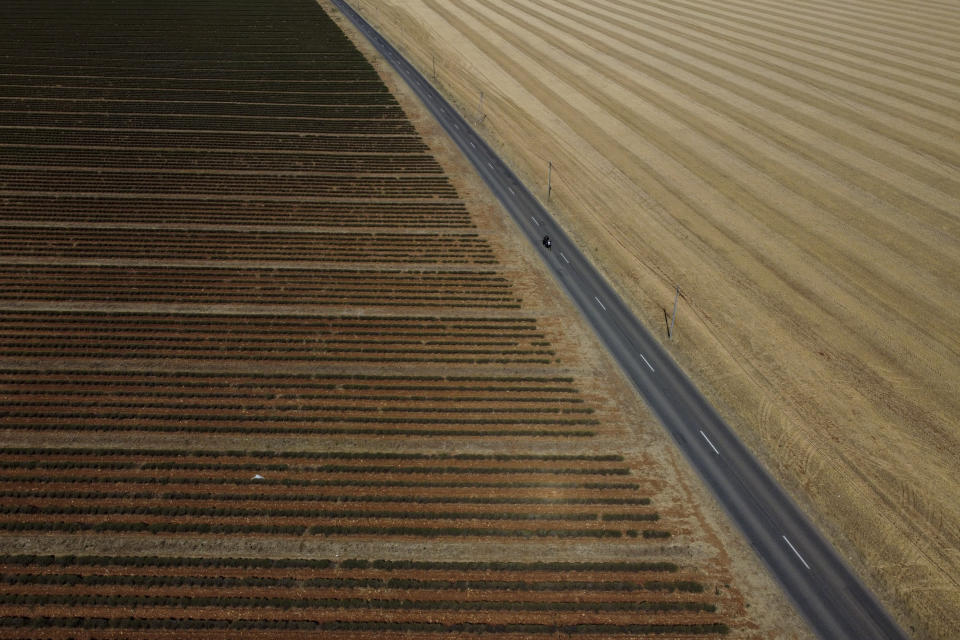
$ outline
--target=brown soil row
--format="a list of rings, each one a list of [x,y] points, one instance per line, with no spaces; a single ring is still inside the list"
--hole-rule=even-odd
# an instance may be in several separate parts
[[[366,153],[423,153],[429,150],[421,138],[411,132],[389,135],[335,132],[310,134],[306,132],[284,133],[272,131],[256,132],[203,130],[187,133],[176,131],[161,132],[128,128],[118,130],[74,127],[48,130],[24,126],[12,126],[3,133],[6,143],[34,146],[45,145],[90,145],[128,147],[146,147],[182,150],[213,150],[232,149],[243,154],[250,151],[323,152]]]
[[[339,174],[320,174],[309,172],[256,172],[248,173],[191,171],[183,173],[149,169],[126,171],[106,169],[94,172],[57,167],[29,168],[7,168],[0,169],[0,183],[6,191],[53,191],[61,189],[66,182],[74,192],[140,193],[159,194],[211,194],[261,196],[279,191],[291,196],[363,198],[458,198],[457,194],[445,177],[398,175],[389,177],[354,175],[346,178]]]
[[[59,148],[46,149],[33,146],[18,147],[0,147],[0,165],[23,167],[49,167],[88,166],[95,163],[99,166],[144,169],[170,169],[290,172],[294,171],[361,174],[442,174],[443,170],[431,156],[383,154],[349,155],[343,152],[334,154],[307,154],[248,152],[238,159],[236,152],[208,151],[163,151],[147,149],[120,150],[111,148],[109,159],[104,160],[102,148]]]

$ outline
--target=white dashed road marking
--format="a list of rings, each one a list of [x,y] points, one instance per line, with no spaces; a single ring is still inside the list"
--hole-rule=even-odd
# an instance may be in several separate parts
[[[643,354],[639,354],[640,356],[651,371],[651,373],[655,371],[651,364],[649,362],[644,356]]]
[[[811,568],[797,550],[787,538],[786,536],[781,536],[794,553],[808,570]]]
[[[700,429],[700,433],[714,452],[715,452],[716,455],[719,455],[719,451],[717,449],[713,444],[705,433],[701,430]]]

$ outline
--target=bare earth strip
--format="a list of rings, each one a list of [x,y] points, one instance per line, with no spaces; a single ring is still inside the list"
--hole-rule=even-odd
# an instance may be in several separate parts
[[[809,638],[808,630],[566,299],[452,143],[361,38],[357,48],[314,0],[150,2],[91,0],[83,13],[66,16],[57,4],[8,0],[0,69],[0,452],[0,636],[68,638],[95,627],[98,637],[297,638],[625,637]],[[570,76],[568,111],[597,108],[574,96],[588,81]],[[612,82],[628,78],[630,61],[612,56],[607,73]],[[602,99],[608,105],[643,95],[641,86]],[[560,26],[527,17],[545,36]],[[468,18],[475,9],[459,2],[448,11]],[[482,28],[507,32],[499,14]],[[639,138],[627,122],[625,142]]]
[[[663,328],[677,285],[682,293],[678,332],[670,350],[727,418],[917,637],[946,638],[960,625],[960,515],[957,461],[960,457],[960,243],[960,23],[957,2],[664,2],[541,0],[388,0],[352,4],[403,50],[467,115],[483,119],[479,130],[544,197],[548,161],[553,163],[551,208],[649,326]]]

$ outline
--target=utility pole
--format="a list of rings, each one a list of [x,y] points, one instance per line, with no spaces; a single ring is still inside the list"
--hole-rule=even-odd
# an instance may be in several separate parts
[[[670,324],[668,328],[668,338],[672,339],[674,334],[674,326],[676,319],[678,306],[679,290],[679,286],[676,287],[675,299],[674,303],[673,312]]]
[[[436,66],[435,53],[432,53],[432,60],[433,78],[435,82],[437,79]]]
[[[547,200],[549,201],[551,196],[552,186],[552,161],[548,161],[548,173],[547,196]]]

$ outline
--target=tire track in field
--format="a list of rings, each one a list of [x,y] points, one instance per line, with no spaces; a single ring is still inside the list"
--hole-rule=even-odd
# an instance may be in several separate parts
[[[765,40],[762,35],[745,32],[743,38],[732,36],[720,25],[716,31],[703,26],[714,23],[696,15],[688,16],[689,20],[683,21],[672,15],[652,12],[653,18],[648,14],[641,19],[656,24],[658,32],[648,32],[647,37],[660,41],[659,32],[675,34],[679,41],[667,39],[668,47],[680,50],[695,42],[708,50],[699,56],[721,53],[769,71],[793,84],[793,91],[800,90],[794,85],[800,80],[821,92],[843,97],[859,105],[886,112],[898,118],[923,123],[924,128],[946,128],[951,136],[956,134],[956,125],[960,112],[956,107],[957,100],[944,97],[956,81],[951,80],[949,89],[916,87],[908,91],[891,86],[889,76],[877,76],[875,65],[865,69],[860,75],[846,72],[849,66],[839,62],[836,68],[816,63],[817,53],[810,54],[811,60],[791,55],[795,49],[784,50],[777,44],[762,46],[756,43]],[[864,73],[886,80],[888,84],[879,84],[863,77]],[[616,12],[617,19],[641,20],[625,12]],[[888,125],[873,129],[873,133],[891,135]],[[848,109],[847,118],[852,113],[855,120],[863,120],[863,112]],[[611,23],[610,17],[598,12],[600,19]],[[925,90],[925,95],[918,95],[916,88]],[[912,110],[923,110],[922,114],[914,115]],[[827,102],[830,108],[836,109],[837,105]],[[908,106],[911,112],[904,112],[903,105]],[[641,29],[642,22],[635,26]]]
[[[956,180],[953,168],[906,147],[911,143],[894,137],[898,132],[880,123],[862,133],[832,125],[823,118],[808,113],[810,108],[801,109],[790,103],[763,97],[765,93],[775,91],[792,98],[793,102],[819,109],[832,119],[846,120],[852,125],[858,120],[857,128],[864,127],[863,114],[851,108],[802,92],[795,86],[778,81],[766,74],[736,65],[712,54],[715,50],[728,54],[735,59],[743,57],[735,51],[714,43],[704,44],[701,50],[673,40],[661,38],[653,32],[644,32],[645,37],[665,47],[682,53],[698,61],[708,62],[720,69],[736,69],[739,76],[757,86],[746,94],[750,100],[769,105],[770,110],[789,114],[789,118],[834,140],[845,140],[844,146],[856,150],[866,158],[876,159],[886,165],[955,198],[960,196],[960,181]],[[657,50],[656,55],[696,75],[706,73],[702,68]],[[778,77],[792,78],[789,71],[746,59],[747,64],[769,69]],[[697,38],[658,24],[659,32],[675,32],[678,39],[690,41]],[[815,83],[807,83],[825,94],[846,95],[830,86],[819,86]],[[604,15],[578,9],[602,20],[607,19]],[[911,117],[901,110],[896,112],[899,118]],[[851,99],[860,100],[860,96],[852,95]],[[884,140],[891,140],[893,144],[883,144]],[[740,92],[749,90],[741,87]]]
[[[676,182],[626,146],[623,141],[599,126],[588,116],[569,104],[565,98],[542,83],[539,77],[498,48],[488,51],[488,55],[509,72],[544,104],[550,104],[556,114],[586,139],[594,141],[615,165],[635,168],[631,178],[667,209],[688,234],[679,233],[680,247],[702,242],[702,250],[697,254],[715,263],[716,271],[738,273],[738,288],[725,292],[736,307],[754,310],[753,315],[760,322],[780,325],[786,322],[792,329],[786,334],[806,351],[812,344],[819,344],[820,333],[806,318],[819,312],[814,305],[801,302],[788,303],[786,299],[760,284],[764,280],[789,282],[791,274],[764,259],[764,254],[755,248],[742,245],[730,231],[705,214],[701,204],[686,190],[677,189]],[[475,44],[490,41],[445,9],[428,0],[430,7]],[[801,292],[799,301],[807,300],[806,292]],[[727,247],[722,251],[715,251],[715,247]],[[668,233],[678,234],[671,228]]]
[[[931,305],[910,288],[875,278],[875,270],[849,253],[840,258],[845,248],[817,235],[782,212],[776,200],[768,201],[774,194],[763,197],[763,174],[777,175],[766,166],[731,172],[719,167],[727,166],[724,157],[710,163],[695,139],[686,145],[655,122],[644,118],[624,102],[611,98],[603,99],[603,94],[587,83],[563,74],[571,65],[559,61],[555,55],[534,55],[522,44],[530,40],[518,39],[514,44],[530,58],[544,61],[543,66],[579,91],[604,105],[608,113],[629,113],[633,130],[644,134],[662,152],[706,182],[727,201],[749,216],[756,217],[758,223],[773,228],[805,254],[816,257],[819,265],[840,263],[842,268],[834,272],[853,274],[858,284],[851,285],[850,280],[839,276],[831,278],[839,291],[848,290],[847,307],[854,308],[868,296],[883,308],[885,300],[909,298],[920,308],[926,307],[929,313],[942,315],[942,310]],[[586,60],[586,67],[603,72],[615,83],[643,93],[643,88],[621,76],[611,75],[609,70],[593,60]],[[575,59],[577,54],[559,39],[525,26],[534,34],[552,43],[561,51]],[[806,287],[795,275],[781,278],[798,292],[805,291],[804,295],[816,297],[816,286]],[[649,102],[656,104],[667,113],[676,114],[685,110],[675,104],[665,104],[650,92]],[[750,240],[741,244],[749,246],[761,246],[764,239],[748,228],[739,235]],[[710,136],[709,128],[688,115],[684,120],[685,125],[698,130],[705,136]],[[901,319],[895,322],[913,328],[913,323],[897,310],[886,306],[885,313]],[[843,326],[852,319],[835,307],[830,313]],[[823,278],[822,274],[811,272],[804,281],[814,283]],[[735,177],[752,175],[760,176],[749,185]],[[726,147],[738,144],[728,136],[720,145]],[[790,184],[790,179],[802,179],[794,176],[780,179],[781,184]],[[825,296],[828,300],[843,300],[844,296]],[[941,332],[949,336],[949,327],[938,326]],[[886,352],[879,343],[874,343],[875,350]],[[498,34],[506,40],[510,40],[501,28]],[[815,193],[816,185],[808,185],[809,193]],[[473,16],[479,21],[486,19],[478,13]],[[796,264],[808,264],[801,257]],[[928,340],[937,341],[927,332]],[[869,330],[862,335],[875,335]],[[872,283],[872,291],[864,283]],[[488,10],[497,11],[488,3]]]
[[[680,62],[681,68],[711,83],[712,88],[684,81],[681,77],[658,65],[648,64],[629,50],[613,47],[596,38],[589,38],[578,29],[555,21],[539,12],[540,19],[619,61],[627,60],[632,68],[673,88],[686,97],[694,98],[694,104],[700,104],[726,116],[748,131],[756,132],[769,144],[781,147],[812,164],[816,171],[827,173],[817,178],[836,181],[835,188],[848,192],[848,200],[840,206],[830,206],[834,213],[870,237],[883,236],[886,242],[895,245],[900,254],[920,263],[925,263],[936,272],[946,256],[936,255],[929,246],[919,252],[914,245],[924,234],[918,234],[915,223],[889,216],[907,205],[920,212],[925,223],[939,229],[955,220],[948,210],[928,203],[933,199],[905,190],[877,177],[866,168],[855,166],[823,151],[822,147],[830,138],[812,141],[790,134],[791,121],[777,111],[779,103],[769,105],[767,121],[761,120],[754,106],[766,106],[770,103],[752,93],[735,91],[721,77],[701,71],[692,65]],[[598,26],[578,16],[551,7],[553,13],[566,16],[574,25],[587,25],[611,39],[621,42],[635,50],[658,57],[669,65],[674,61],[667,56],[657,56],[655,51],[642,48],[640,43]],[[892,210],[886,212],[886,219],[873,215],[869,209],[850,203],[849,198],[862,198],[878,198],[888,202]],[[660,92],[644,91],[649,101],[663,102]],[[900,242],[900,235],[915,238],[913,243]],[[953,198],[942,198],[942,203],[948,207],[954,203]],[[664,110],[671,114],[678,103],[674,101]],[[850,189],[848,182],[856,185],[863,193]],[[712,136],[721,133],[707,129],[704,134]],[[855,214],[844,213],[851,205],[856,210]],[[737,105],[732,103],[740,97],[740,93],[746,94]],[[800,175],[801,181],[810,182],[806,175]],[[937,238],[927,238],[926,244],[930,245]],[[754,151],[740,154],[752,158]],[[733,94],[733,98],[721,99],[726,94]],[[634,91],[643,86],[633,83]],[[952,279],[954,274],[942,274]],[[536,2],[541,6],[548,6],[543,2]]]
[[[869,30],[866,35],[860,30],[843,28],[838,21],[829,21],[803,20],[789,15],[780,20],[770,18],[770,23],[780,28],[774,31],[788,37],[833,49],[832,39],[821,42],[809,34],[809,29],[802,29],[797,26],[807,24],[814,31],[832,33],[836,39],[849,44],[854,48],[849,51],[858,57],[861,45],[889,55],[890,51],[903,48],[915,54],[923,52],[942,62],[946,60],[955,61],[949,54],[950,48],[941,45],[930,46],[921,38],[905,38],[903,30],[895,31],[879,31],[888,39],[877,39],[877,30]],[[730,9],[734,5],[711,3],[702,6],[682,1],[677,5],[696,12],[706,7],[716,7],[716,10],[704,11],[707,15],[745,27],[754,27],[767,35],[772,31],[763,29],[765,22],[754,20],[761,12],[753,11],[751,5],[740,4],[741,10]],[[927,65],[935,60],[922,60]]]
[[[851,9],[843,14],[858,17],[863,15],[870,16],[877,16],[881,19],[899,16],[907,24],[914,24],[922,28],[936,28],[943,27],[945,23],[956,22],[955,13],[938,13],[938,17],[934,17],[934,12],[929,11],[929,5],[918,4],[929,15],[923,15],[917,12],[918,3],[888,3],[879,0],[868,2],[861,2],[847,1],[844,6]],[[813,9],[812,16],[821,15],[820,11],[829,10],[838,10],[835,4],[813,1],[802,3],[792,3],[797,8],[803,7]],[[859,22],[855,24],[863,24]]]
[[[659,171],[614,136],[609,134],[579,109],[567,102],[566,98],[541,82],[539,77],[497,48],[486,49],[486,54],[493,62],[515,78],[520,86],[544,106],[548,105],[557,118],[585,141],[590,140],[614,166],[629,166],[636,169],[632,179],[662,210],[670,210],[672,227],[662,221],[662,230],[677,240],[674,250],[693,245],[699,247],[698,254],[716,270],[740,273],[759,273],[764,276],[775,277],[768,266],[741,251],[719,254],[708,249],[713,245],[736,246],[725,231],[703,217],[687,194],[674,189],[673,184]],[[465,37],[479,51],[485,51],[483,44],[489,41],[446,7],[431,0],[424,0],[425,6]],[[741,290],[749,293],[741,296],[739,291],[732,293],[743,305],[752,306],[751,295],[755,298],[764,296],[755,281],[744,279],[739,282]],[[783,305],[781,312],[793,316],[792,310]]]
[[[698,200],[697,183],[691,180],[692,188],[684,192],[676,191],[677,184],[663,178],[672,174],[655,156],[645,154],[641,134],[641,145],[630,134],[618,137],[610,131],[620,131],[610,127],[610,113],[599,110],[599,117],[591,121],[588,116],[594,112],[589,105],[603,99],[594,93],[582,94],[566,74],[574,75],[581,67],[566,60],[563,73],[544,73],[547,63],[564,60],[563,56],[547,54],[526,57],[522,54],[525,46],[531,51],[538,47],[541,53],[548,50],[536,40],[504,21],[499,22],[508,33],[519,34],[513,41],[504,33],[497,32],[490,22],[484,23],[476,19],[479,12],[488,13],[488,8],[478,8],[471,15],[464,5],[477,6],[467,2],[441,3],[442,11],[435,0],[430,3],[435,13],[443,14],[448,22],[489,59],[479,62],[480,66],[499,65],[529,96],[553,112],[549,115],[539,114],[539,105],[526,107],[528,113],[537,112],[545,131],[562,129],[555,123],[561,123],[583,139],[596,142],[598,151],[604,151],[614,165],[625,167],[624,159],[633,173],[631,179],[655,198],[682,223],[686,221],[715,255],[703,256],[703,263],[759,264],[759,268],[726,274],[722,283],[735,294],[723,303],[729,309],[744,300],[743,308],[739,308],[736,315],[747,319],[755,308],[760,310],[755,319],[758,327],[773,318],[769,326],[778,327],[786,333],[779,344],[785,347],[784,353],[789,354],[798,344],[808,350],[812,344],[823,346],[824,332],[829,326],[828,334],[837,328],[816,311],[815,299],[792,298],[788,295],[778,297],[778,287],[763,291],[764,277],[775,272],[776,266],[765,263],[763,254],[749,254],[750,248],[737,246],[735,242],[710,244],[711,239],[737,237],[722,225],[726,220],[697,219],[696,215],[710,208],[705,199]],[[917,424],[912,419],[912,399],[895,380],[907,380],[911,377],[895,364],[887,360],[896,375],[888,381],[872,351],[857,346],[856,340],[844,345],[845,336],[838,337],[827,335],[828,340],[838,340],[840,353],[829,353],[843,360],[843,364],[834,363],[823,366],[828,382],[838,383],[852,394],[861,394],[871,402],[886,405],[875,414],[891,430],[895,426],[912,441],[905,444],[915,453],[921,449],[917,433],[931,427],[943,430],[942,417],[949,413],[938,409],[939,422],[926,413]],[[870,452],[859,452],[855,447],[862,447],[873,436],[865,435],[858,444],[834,447],[828,440],[823,443],[824,449],[816,458],[816,463],[835,468],[836,473],[853,477],[850,482],[856,493],[862,493],[870,507],[863,506],[864,516],[872,509],[879,509],[878,524],[888,523],[903,535],[911,536],[935,524],[924,516],[928,513],[937,513],[942,520],[955,521],[955,509],[944,502],[941,496],[928,497],[918,516],[920,521],[912,523],[907,519],[894,521],[880,501],[871,499],[870,494],[884,496],[877,491],[886,488],[883,477],[873,472],[883,466],[883,458],[870,458]],[[832,421],[817,409],[811,389],[794,385],[774,367],[770,383],[781,382],[785,384],[783,401],[789,406],[806,401],[809,406],[803,411],[797,427],[811,436],[819,434],[824,437],[841,433],[841,427],[856,426]],[[934,574],[949,577],[949,567],[954,564],[943,552],[944,544],[928,542],[922,546],[931,548],[933,555],[924,553],[926,557],[922,561],[919,555],[911,560],[919,564],[909,586],[920,586],[920,579],[938,591],[944,584]],[[765,353],[747,354],[751,337],[748,330],[739,336],[728,336],[732,351],[751,356],[747,364],[763,371]],[[685,251],[693,253],[695,244],[687,241],[675,228],[657,228],[655,223],[646,235],[674,236],[678,242],[672,243],[668,237],[665,245],[657,248],[662,256],[668,256],[668,245],[687,244]],[[932,602],[909,599],[914,612],[930,611],[945,612]],[[587,75],[588,81],[604,88],[616,85],[607,78]],[[863,535],[861,541],[876,558],[878,540]],[[896,453],[886,457],[886,461],[894,463],[909,460],[910,455]],[[930,448],[934,468],[943,463],[942,453]],[[863,473],[855,467],[860,462],[869,462],[877,466]],[[563,37],[561,41],[573,47],[580,47],[577,38]],[[755,344],[762,349],[770,343],[758,335]],[[805,429],[803,422],[822,423],[817,429]],[[828,401],[822,406],[839,408],[839,402]],[[896,562],[905,561],[911,553],[908,549]],[[857,372],[869,374],[852,378],[844,375]],[[955,448],[956,441],[951,435],[945,441]],[[601,176],[587,172],[584,181]],[[901,336],[891,335],[894,349]],[[842,460],[831,460],[834,448]],[[816,368],[820,368],[814,357],[807,360]],[[820,324],[804,321],[819,316]],[[925,445],[929,445],[931,440],[921,433]],[[744,276],[755,278],[748,282],[740,283]],[[625,224],[621,227],[632,235],[633,231]],[[451,16],[463,17],[457,25]],[[864,363],[857,356],[864,354],[868,362]],[[855,382],[861,382],[866,389],[860,389]],[[736,290],[741,283],[747,291]],[[914,380],[925,380],[924,376],[918,376]],[[796,308],[785,309],[788,303]],[[673,128],[667,128],[668,133],[674,133]],[[870,320],[876,319],[876,314],[871,314]],[[892,574],[882,569],[878,573]],[[861,335],[864,330],[854,327]],[[636,122],[631,119],[630,124],[636,127]],[[860,508],[850,504],[854,511]],[[849,346],[851,353],[844,353]],[[598,136],[588,134],[599,132]],[[861,453],[867,460],[860,458]]]
[[[759,245],[748,249],[740,244],[739,249],[743,251],[761,251],[752,254],[755,259],[760,261],[764,270],[773,270],[781,281],[793,284],[795,294],[791,300],[793,308],[787,309],[788,304],[769,299],[771,291],[755,288],[754,295],[767,298],[767,307],[763,309],[779,317],[775,324],[782,324],[783,318],[791,318],[791,336],[808,352],[821,348],[823,343],[823,332],[817,328],[823,321],[823,316],[816,304],[805,304],[817,299],[817,295],[792,281],[787,271],[765,261]],[[900,419],[908,419],[916,425],[922,424],[933,432],[940,428],[936,416],[910,399],[900,394],[894,386],[875,376],[871,376],[870,381],[878,386],[869,389],[869,400],[884,407],[883,411]],[[860,350],[875,354],[886,366],[903,368],[903,363],[898,363],[895,355],[887,351],[877,328],[869,326],[844,336],[851,345],[861,345],[851,351]],[[853,355],[844,354],[842,362],[828,365],[834,376],[851,383],[850,375],[873,370]],[[859,317],[852,318],[838,317],[839,322],[830,322],[841,327],[852,321],[859,322]],[[851,384],[850,389],[860,389],[857,385]],[[912,535],[920,535],[914,529]],[[873,342],[864,344],[865,339]],[[837,450],[834,455],[841,454]]]
[[[893,15],[884,15],[875,11],[847,7],[844,3],[824,4],[817,6],[771,2],[770,0],[761,0],[753,4],[735,0],[728,5],[733,12],[741,10],[747,15],[756,15],[778,19],[786,23],[808,24],[819,27],[828,26],[842,32],[861,33],[865,30],[872,32],[880,32],[897,38],[922,40],[927,37],[943,38],[949,30],[944,28],[944,24],[931,24],[904,17],[893,22]],[[758,10],[752,14],[748,10],[754,7]]]
[[[534,87],[538,87],[540,91],[533,91],[544,104],[558,105],[567,103],[559,96],[539,83],[539,79],[532,76],[526,81],[522,81],[525,77],[523,73],[517,73],[516,69],[512,67],[513,63],[512,59],[507,58],[505,59],[496,55],[492,56],[498,59],[500,64],[505,68],[513,71],[515,76],[519,78],[525,87],[529,88]],[[656,171],[651,169],[637,155],[632,155],[633,152],[620,147],[620,150],[625,152],[623,157],[628,159],[620,161],[635,165],[640,164],[648,167],[647,172],[656,176]],[[652,193],[656,191],[663,203],[664,189],[659,187],[664,187],[669,181],[662,178],[658,179],[660,184],[652,186],[648,185],[646,189]],[[816,331],[806,332],[808,345],[816,344],[820,338]],[[754,254],[754,258],[764,265],[764,270],[775,269],[771,264],[764,261],[763,254]],[[777,276],[779,280],[786,282],[792,281],[787,273],[780,271]],[[670,192],[667,198],[674,197],[683,202],[683,197],[675,192]],[[594,139],[589,137],[587,138],[600,140],[610,137],[604,132]],[[792,312],[788,312],[783,308],[778,308],[777,312],[792,316]],[[478,42],[482,42],[484,37],[474,34],[473,39]],[[886,359],[888,365],[896,367],[897,363],[890,360],[888,355]],[[876,328],[869,328],[865,335],[872,335],[876,332]],[[582,122],[580,124],[582,130],[591,126]],[[719,231],[725,235],[729,233],[718,228],[714,227],[714,231]],[[461,31],[465,31],[462,23],[458,26],[454,26]],[[606,150],[608,154],[616,156],[618,154],[610,154],[611,147],[607,146]],[[809,295],[809,291],[805,291],[801,288],[801,295]],[[735,240],[731,240],[730,245],[736,246],[737,244]],[[740,245],[739,251],[749,251]],[[757,291],[757,295],[764,295],[764,292]],[[615,147],[619,145],[619,141],[613,142]],[[693,206],[690,210],[697,211],[696,206]],[[450,20],[450,14],[446,13],[447,19]],[[474,13],[473,18],[481,17]],[[571,118],[567,116],[567,121],[570,122]],[[814,317],[819,314],[814,312]],[[672,211],[678,211],[674,207]],[[699,230],[703,231],[702,225]]]
[[[893,62],[887,59],[861,63],[853,62],[863,58],[863,52],[855,48],[847,50],[852,56],[854,61],[831,57],[832,46],[815,43],[814,47],[785,46],[784,41],[795,41],[799,39],[789,31],[779,32],[775,29],[764,29],[751,23],[734,22],[720,18],[707,18],[713,13],[692,10],[685,11],[674,6],[657,4],[661,12],[651,10],[639,16],[634,12],[625,10],[609,10],[617,14],[622,14],[630,21],[643,21],[656,14],[667,25],[684,24],[695,33],[707,31],[706,26],[713,27],[716,37],[722,40],[736,41],[745,48],[759,51],[761,60],[772,58],[791,61],[796,65],[798,74],[813,68],[826,75],[842,79],[841,88],[846,84],[870,88],[870,77],[877,77],[887,81],[892,73],[878,74],[877,66],[903,66],[902,60]],[[913,87],[913,92],[900,91],[900,94],[916,100],[916,89],[926,91],[925,99],[937,105],[940,109],[954,105],[953,101],[943,99],[943,94],[955,91],[956,78],[948,76],[938,77],[938,73],[922,68],[909,67],[894,75],[898,83]],[[921,61],[917,64],[936,65],[941,69],[944,61],[935,55],[934,60]],[[885,86],[876,91],[882,99],[890,93],[891,88]],[[918,76],[929,77],[932,83],[923,83]],[[771,37],[771,32],[777,33],[778,37]]]
[[[910,41],[915,44],[922,44],[932,37],[941,40],[952,35],[953,30],[946,28],[943,22],[929,23],[913,19],[915,13],[904,14],[894,22],[889,19],[895,17],[889,13],[866,10],[836,3],[803,6],[797,3],[785,4],[766,1],[760,1],[749,4],[736,1],[721,5],[715,2],[710,4],[728,9],[738,15],[769,17],[784,25],[805,24],[817,28],[818,33],[828,29],[861,37],[866,33],[883,33],[891,37]],[[956,49],[943,44],[944,49]]]

